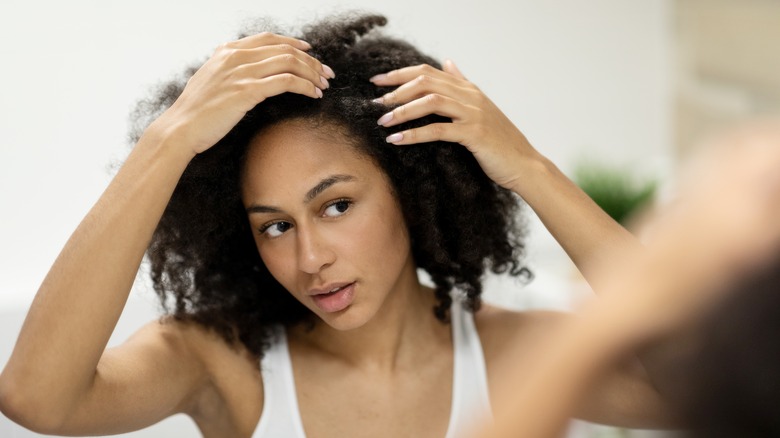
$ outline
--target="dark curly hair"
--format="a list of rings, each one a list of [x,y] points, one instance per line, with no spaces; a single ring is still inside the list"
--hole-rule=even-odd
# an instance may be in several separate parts
[[[435,316],[446,323],[451,302],[450,292],[455,288],[465,293],[467,306],[472,312],[480,307],[481,279],[486,269],[516,276],[531,275],[518,261],[524,249],[518,197],[495,184],[486,176],[471,153],[458,144],[443,142],[415,146],[391,147],[384,140],[391,132],[375,122],[388,108],[371,100],[391,91],[368,82],[373,75],[408,66],[427,63],[440,69],[439,63],[402,41],[384,36],[374,28],[387,24],[383,16],[354,14],[330,18],[305,28],[300,38],[312,44],[309,54],[331,66],[337,74],[320,100],[289,93],[270,98],[255,107],[215,146],[195,157],[186,168],[159,223],[147,252],[154,286],[163,303],[163,307],[177,319],[196,322],[215,331],[231,344],[239,339],[254,355],[261,356],[275,324],[291,325],[305,320],[313,315],[271,276],[259,257],[240,196],[240,177],[248,143],[260,130],[286,120],[305,120],[314,129],[337,129],[355,141],[353,146],[374,161],[389,177],[409,229],[413,257],[418,267],[427,271],[435,285],[438,304],[434,307]],[[134,115],[138,127],[133,135],[136,141],[146,124],[173,103],[196,68],[190,68],[182,78],[163,85],[154,97],[140,103]],[[394,131],[448,119],[431,116],[396,127]]]

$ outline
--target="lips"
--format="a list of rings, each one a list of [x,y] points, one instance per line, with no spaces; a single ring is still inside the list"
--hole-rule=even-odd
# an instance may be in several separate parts
[[[333,283],[320,288],[310,289],[309,294],[315,305],[323,311],[329,313],[339,312],[351,305],[354,298],[355,286],[355,282],[349,283]]]
[[[321,287],[313,288],[309,290],[308,295],[313,296],[327,294],[336,292],[341,289],[354,283],[355,282],[340,282],[338,283],[333,283],[327,284]]]

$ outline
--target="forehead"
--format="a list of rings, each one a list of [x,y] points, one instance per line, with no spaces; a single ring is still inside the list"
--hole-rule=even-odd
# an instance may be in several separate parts
[[[242,177],[242,192],[245,198],[262,199],[286,193],[294,194],[304,193],[324,178],[337,174],[354,176],[359,181],[370,181],[384,178],[383,174],[371,159],[357,150],[353,143],[343,131],[332,125],[311,124],[301,120],[283,122],[263,130],[250,142]]]

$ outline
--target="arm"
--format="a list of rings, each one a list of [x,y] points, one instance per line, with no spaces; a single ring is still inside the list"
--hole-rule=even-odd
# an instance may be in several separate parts
[[[606,349],[621,332],[606,331],[603,321],[596,319],[597,324],[592,328],[576,322],[584,319],[578,314],[549,311],[511,311],[487,305],[475,317],[487,363],[494,417],[499,417],[507,405],[513,403],[519,390],[527,385],[546,388],[545,392],[534,395],[537,400],[528,414],[544,413],[545,409],[538,409],[550,394],[549,403],[564,402],[568,390],[573,386],[566,382],[573,378],[566,373],[581,373],[580,367],[590,362],[590,354],[603,356],[597,351]],[[581,399],[572,403],[566,418],[573,417],[600,424],[608,424],[621,427],[645,429],[677,427],[679,423],[655,389],[648,384],[641,364],[628,352],[619,356],[603,370],[594,374]],[[571,332],[575,337],[571,344],[576,352],[564,351],[571,354],[567,359],[556,353],[547,353],[551,345],[555,345],[562,331],[575,327]],[[530,375],[537,376],[526,383],[511,384]],[[549,363],[539,364],[548,354],[553,355]],[[538,370],[544,371],[549,380],[538,376]],[[604,344],[597,341],[600,334],[605,335]]]
[[[593,302],[581,312],[553,329],[543,345],[539,343],[534,363],[525,375],[505,376],[510,388],[496,412],[496,424],[478,436],[485,438],[518,436],[539,437],[557,437],[569,418],[575,413],[592,390],[615,365],[636,349],[696,324],[702,317],[713,317],[712,310],[723,301],[723,293],[738,293],[729,286],[759,266],[766,257],[775,258],[780,247],[780,179],[776,176],[780,165],[780,125],[776,124],[769,136],[763,135],[732,139],[740,148],[718,156],[719,163],[698,177],[699,186],[686,191],[686,207],[675,213],[673,222],[659,223],[659,231],[645,253],[627,262],[622,270],[602,271],[609,288],[616,290],[632,288],[633,294],[610,294]]]
[[[327,84],[323,75],[331,75],[319,62],[305,53],[309,45],[296,39],[261,33],[221,46],[190,80],[182,94],[170,108],[148,128],[112,182],[70,238],[42,284],[29,311],[12,354],[0,377],[0,409],[14,420],[30,428],[51,433],[64,432],[75,434],[108,431],[114,433],[140,428],[184,408],[184,403],[196,384],[203,381],[203,372],[174,328],[158,325],[141,331],[131,341],[115,349],[104,350],[124,306],[142,258],[179,178],[192,157],[214,145],[256,104],[273,95],[292,92],[318,98]]]
[[[29,427],[53,433],[68,417],[72,408],[88,397],[96,382],[98,363],[123,308],[148,242],[178,179],[189,159],[188,153],[173,148],[165,135],[152,130],[140,140],[122,168],[101,197],[70,238],[43,282],[28,313],[11,357],[4,370],[0,381],[2,408],[13,419]]]
[[[526,358],[530,363],[523,368],[523,374],[513,370],[503,378],[504,388],[493,405],[495,423],[475,436],[482,438],[519,437],[562,437],[571,416],[593,420],[584,410],[599,409],[584,401],[591,400],[593,382],[603,380],[607,368],[622,357],[622,341],[605,321],[596,320],[596,324],[590,324],[588,315],[573,317],[567,315],[546,333],[543,342],[536,342],[532,358]]]
[[[610,217],[585,193],[558,169],[556,165],[540,154],[535,158],[519,163],[518,167],[522,180],[512,185],[510,189],[523,198],[534,211],[547,229],[562,247],[594,290],[600,293],[603,289],[597,271],[599,266],[609,265],[620,259],[642,251],[642,246],[638,239]]]
[[[630,387],[639,392],[647,392],[650,388],[635,380],[620,382],[614,369],[627,361],[633,341],[631,332],[616,330],[615,321],[608,315],[593,311],[568,317],[545,336],[545,342],[539,344],[525,375],[517,373],[504,379],[508,386],[504,395],[495,405],[494,415],[495,423],[477,436],[481,438],[516,437],[561,437],[571,418],[575,417],[603,424],[610,424],[636,428],[658,428],[661,416],[665,427],[681,424],[666,409],[662,403],[648,404],[644,395],[624,392],[618,394],[609,389],[621,386]],[[602,401],[598,397],[593,394],[602,394]]]
[[[402,104],[380,120],[385,127],[394,126],[412,119],[435,113],[452,119],[452,123],[440,123],[401,132],[388,139],[393,144],[402,145],[441,140],[459,143],[472,152],[488,176],[498,184],[520,195],[534,210],[548,229],[594,288],[599,289],[595,268],[638,251],[641,247],[638,240],[613,220],[551,162],[539,153],[509,119],[474,85],[466,80],[452,62],[445,62],[444,71],[425,65],[404,68],[371,78],[376,85],[385,86],[401,85],[394,91],[382,97],[382,103],[389,105]]]
[[[604,296],[614,292],[628,301],[641,302],[642,291],[633,282],[615,288],[613,276],[599,274],[600,268],[607,266],[617,273],[626,261],[637,261],[647,253],[634,238],[596,206],[588,197],[530,145],[522,134],[478,88],[464,79],[452,63],[445,63],[443,71],[425,65],[405,68],[372,78],[376,85],[400,87],[381,98],[381,103],[401,105],[380,119],[380,125],[392,126],[430,114],[438,114],[450,118],[452,123],[437,123],[391,135],[387,140],[397,146],[440,140],[460,143],[474,155],[488,176],[498,184],[524,197],[577,265],[590,284]],[[632,361],[628,355],[621,361],[598,362],[591,370],[577,369],[580,375],[570,376],[571,380],[598,378],[599,384],[567,388],[588,391],[575,409],[567,412],[581,414],[589,418],[623,422],[631,418],[645,423],[668,424],[673,421],[660,405],[658,392],[649,385],[647,376],[627,371]],[[700,244],[707,244],[709,236],[701,233],[704,229],[693,223],[681,237],[698,236]],[[658,354],[643,354],[641,358],[655,377],[657,371]],[[572,331],[597,343],[597,333]],[[679,259],[679,265],[670,268],[692,267],[689,259]],[[550,372],[548,382],[565,381]],[[603,349],[610,343],[610,334],[604,329],[605,343]],[[667,308],[655,316],[674,314]],[[711,193],[727,193],[728,186]],[[710,251],[703,254],[722,254],[717,251]],[[651,275],[648,280],[652,282],[657,279]],[[599,357],[608,356],[603,350]],[[722,217],[719,211],[713,217]]]

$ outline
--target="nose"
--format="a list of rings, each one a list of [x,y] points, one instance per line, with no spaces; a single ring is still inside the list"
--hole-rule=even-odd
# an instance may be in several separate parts
[[[314,227],[305,227],[299,226],[297,236],[298,240],[297,245],[297,261],[300,270],[310,274],[315,274],[335,261],[335,253],[328,244],[326,239],[322,237]]]

